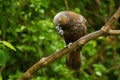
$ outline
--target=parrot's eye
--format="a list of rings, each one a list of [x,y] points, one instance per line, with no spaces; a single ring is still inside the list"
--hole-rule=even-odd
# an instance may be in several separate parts
[[[58,21],[59,25],[62,24],[62,21],[60,20]]]

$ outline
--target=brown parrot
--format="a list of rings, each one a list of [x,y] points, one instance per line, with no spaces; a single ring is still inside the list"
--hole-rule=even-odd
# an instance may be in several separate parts
[[[67,45],[68,45],[73,42],[77,40],[81,37],[85,35],[87,30],[86,26],[85,22],[86,24],[86,19],[81,15],[71,11],[63,11],[55,15],[54,19],[54,23],[56,27],[57,31],[58,29],[58,34],[65,40],[66,44]],[[79,71],[81,64],[82,53],[79,51],[81,51],[82,47],[81,47],[77,49],[72,52],[67,54],[66,59],[66,64],[68,68],[76,71]]]

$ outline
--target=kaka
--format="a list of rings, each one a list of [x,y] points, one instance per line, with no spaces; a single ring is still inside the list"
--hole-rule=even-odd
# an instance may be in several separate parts
[[[58,34],[65,40],[66,44],[67,45],[68,45],[73,42],[77,40],[81,37],[85,35],[87,30],[86,28],[86,24],[84,23],[86,23],[86,19],[81,15],[71,11],[63,11],[57,14],[56,15],[54,18],[54,23],[56,27],[57,31],[58,29]],[[66,59],[66,64],[68,68],[76,71],[79,71],[81,64],[82,53],[80,52],[82,48],[83,47],[81,47],[77,49],[72,52],[67,54]]]

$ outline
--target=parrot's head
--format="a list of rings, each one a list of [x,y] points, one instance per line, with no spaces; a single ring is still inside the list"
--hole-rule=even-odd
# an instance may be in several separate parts
[[[55,15],[54,20],[54,22],[55,26],[61,28],[63,30],[65,29],[62,27],[66,27],[67,26],[64,26],[68,24],[70,20],[68,16],[64,10],[63,12],[61,12]]]
[[[63,35],[64,31],[64,30],[68,30],[70,27],[70,26],[72,23],[73,18],[76,18],[76,13],[69,11],[63,11],[55,15],[54,20],[53,21],[56,27],[56,29],[57,29],[59,34],[62,35]]]
[[[64,28],[65,28],[69,21],[69,18],[64,11],[62,12],[61,12],[55,15],[54,20],[53,20],[57,30],[59,34],[59,35],[63,36],[64,32]]]
[[[53,23],[54,21],[55,26],[58,26],[62,28],[62,30],[64,30],[70,26],[74,23],[74,20],[77,20],[79,16],[77,13],[70,11],[63,11],[58,13],[57,13],[54,18]]]

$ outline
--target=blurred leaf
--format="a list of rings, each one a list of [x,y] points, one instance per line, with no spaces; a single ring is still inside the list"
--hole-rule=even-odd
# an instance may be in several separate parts
[[[83,53],[86,53],[90,55],[90,56],[94,56],[97,52],[96,48],[97,44],[96,41],[91,41],[93,40],[90,41],[86,44],[82,50]]]
[[[4,80],[2,78],[1,71],[0,74],[0,80]]]
[[[102,73],[99,71],[94,72],[97,74],[95,75],[102,76]]]
[[[0,49],[0,66],[5,66],[10,57],[7,51],[6,51],[2,49]]]
[[[16,50],[13,45],[6,41],[0,41],[0,43],[2,43],[9,48],[15,51],[16,51]]]
[[[101,76],[102,76],[102,73],[105,73],[106,69],[105,66],[104,66],[101,64],[95,64],[93,65],[96,75]]]
[[[75,10],[75,12],[80,13],[80,9],[76,7]]]
[[[18,78],[18,77],[22,76],[23,73],[22,73],[18,71],[16,71],[14,75],[9,75],[9,79],[12,80],[17,80]]]

